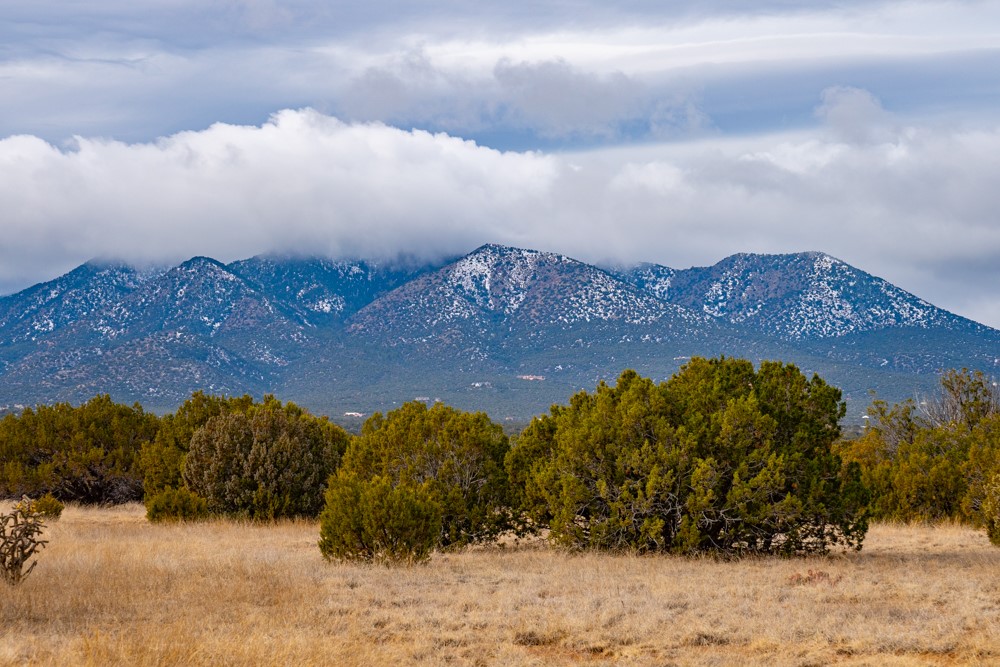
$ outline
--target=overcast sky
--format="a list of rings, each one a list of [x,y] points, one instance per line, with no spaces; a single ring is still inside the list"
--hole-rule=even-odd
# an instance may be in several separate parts
[[[161,264],[203,254],[227,261],[267,252],[319,253],[335,257],[443,257],[492,241],[552,251],[602,263],[654,262],[678,268],[711,264],[734,252],[824,251],[960,314],[1000,328],[1000,2],[745,1],[644,2],[510,0],[478,6],[465,0],[339,2],[260,0],[130,0],[0,0],[0,294],[48,280],[95,256]]]

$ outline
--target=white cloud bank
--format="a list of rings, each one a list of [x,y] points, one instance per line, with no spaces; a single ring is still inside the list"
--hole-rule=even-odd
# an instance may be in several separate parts
[[[137,145],[78,137],[72,149],[61,150],[34,136],[16,136],[0,140],[0,199],[3,203],[0,284],[6,292],[52,277],[94,256],[111,256],[137,262],[176,261],[198,254],[229,260],[272,251],[359,257],[437,257],[464,252],[490,241],[562,252],[586,260],[605,262],[653,261],[677,267],[712,263],[733,252],[825,251],[892,281],[943,307],[1000,327],[1000,224],[996,224],[1000,201],[1000,126],[965,131],[903,125],[866,91],[834,87],[824,92],[815,112],[827,123],[818,131],[555,154],[500,152],[446,135],[402,130],[381,124],[348,124],[313,110],[281,111],[260,127],[219,124]]]

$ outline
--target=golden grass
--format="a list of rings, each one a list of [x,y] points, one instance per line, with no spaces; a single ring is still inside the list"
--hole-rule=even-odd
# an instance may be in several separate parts
[[[539,543],[434,556],[428,565],[402,569],[326,563],[317,549],[318,526],[308,521],[266,526],[225,522],[179,525],[149,525],[140,506],[96,510],[71,506],[47,532],[50,543],[33,574],[18,588],[0,587],[0,665],[365,665],[398,664],[544,665],[554,664],[719,665],[932,665],[1000,663],[1000,550],[990,546],[982,534],[957,526],[873,526],[862,552],[804,559],[755,559],[733,562],[677,558],[565,554]]]

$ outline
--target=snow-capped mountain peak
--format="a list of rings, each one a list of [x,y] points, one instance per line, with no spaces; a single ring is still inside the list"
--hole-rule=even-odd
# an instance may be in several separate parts
[[[523,304],[532,282],[538,278],[540,266],[557,265],[573,261],[562,256],[550,253],[489,244],[481,247],[452,264],[448,272],[455,289],[482,309],[494,312],[513,313]]]
[[[162,273],[160,269],[142,269],[121,263],[102,262],[94,260],[86,263],[56,279],[36,285],[16,294],[0,298],[0,344],[44,339],[84,319],[100,315],[113,309],[131,294]]]
[[[625,274],[629,280],[657,297],[730,323],[751,326],[763,332],[790,340],[825,338],[895,327],[964,326],[968,323],[885,281],[822,252],[805,252],[794,254],[774,255],[741,253],[726,258],[712,266],[673,271],[666,281],[655,282],[648,279],[652,269],[638,267]]]
[[[900,398],[933,381],[939,369],[966,366],[996,373],[1000,366],[1000,333],[939,309],[893,285],[826,254],[813,252],[786,255],[735,254],[710,267],[676,270],[648,263],[629,269],[604,269],[558,254],[490,244],[448,263],[419,267],[314,258],[255,257],[227,265],[199,256],[171,269],[145,272],[125,265],[88,263],[61,277],[0,299],[0,405],[86,399],[98,392],[171,410],[193,391],[274,393],[328,408],[336,401],[381,395],[379,410],[410,396],[445,395],[477,410],[521,403],[533,412],[629,367],[663,379],[692,355],[725,355],[793,361],[864,399],[882,378]]]
[[[359,312],[353,320],[354,330],[384,330],[391,328],[408,331],[407,336],[431,336],[453,323],[472,321],[490,321],[493,327],[516,328],[572,325],[576,323],[616,322],[626,326],[655,322],[667,317],[685,319],[694,323],[706,321],[703,317],[657,299],[601,269],[558,254],[494,245],[482,247],[435,272],[424,275],[385,296]]]

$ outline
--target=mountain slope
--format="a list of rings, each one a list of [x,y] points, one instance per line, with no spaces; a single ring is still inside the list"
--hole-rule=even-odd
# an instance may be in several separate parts
[[[669,302],[766,334],[792,341],[828,338],[900,327],[962,329],[981,326],[940,309],[885,281],[823,253],[809,252],[789,255],[736,254],[710,267],[674,271],[663,267],[643,267],[624,274],[625,278]],[[663,277],[642,282],[644,277],[658,274]]]
[[[275,393],[329,415],[390,409],[404,400],[440,398],[459,407],[525,418],[631,368],[662,381],[693,355],[789,360],[841,387],[851,400],[867,404],[869,389],[892,401],[933,389],[940,369],[965,366],[1000,373],[1000,332],[948,313],[878,278],[821,253],[731,256],[711,267],[676,270],[652,264],[609,271],[556,254],[488,244],[444,266],[416,268],[303,258],[256,257],[226,265],[200,256],[168,270],[143,272],[127,266],[89,263],[55,280],[0,299],[0,406],[59,400],[82,401],[103,391],[124,402],[138,400],[151,409],[171,410],[197,388],[216,393]]]
[[[693,327],[707,323],[706,318],[642,293],[639,289],[598,268],[558,254],[513,248],[490,244],[482,246],[466,256],[434,272],[423,275],[379,299],[360,311],[350,320],[353,332],[394,332],[417,336],[432,336],[471,321],[481,332],[520,328],[560,327],[580,323],[609,323],[631,326],[670,321],[683,322]]]
[[[332,319],[342,319],[350,316],[377,298],[417,276],[426,269],[422,266],[413,268],[385,266],[363,261],[334,261],[326,259],[271,256],[257,256],[228,264],[228,269],[246,280],[273,302],[282,303],[295,312],[303,323],[320,326]]]
[[[665,266],[648,263],[642,263],[631,267],[617,267],[610,269],[613,274],[644,292],[662,301],[669,302],[670,288],[674,277],[677,272],[673,269]]]
[[[176,404],[197,389],[234,393],[265,390],[274,380],[275,373],[301,354],[307,342],[302,326],[237,275],[215,260],[199,257],[139,282],[105,281],[116,287],[123,282],[128,289],[120,289],[117,298],[106,298],[107,289],[90,289],[73,312],[63,307],[64,321],[44,338],[30,345],[0,347],[4,364],[0,376],[6,393],[17,398],[18,403],[57,400],[81,401],[99,392],[110,392],[159,406]]]
[[[44,339],[84,319],[88,319],[93,323],[95,335],[113,336],[114,332],[102,330],[101,319],[103,315],[112,313],[131,294],[163,272],[156,270],[143,271],[124,264],[89,262],[56,279],[36,285],[16,294],[0,298],[0,346]]]
[[[301,326],[294,321],[284,304],[273,302],[254,286],[215,260],[196,256],[146,284],[127,298],[113,321],[125,331],[138,335],[162,331],[184,331],[211,338],[229,335],[250,335],[261,338],[268,337],[295,341],[301,339]]]

